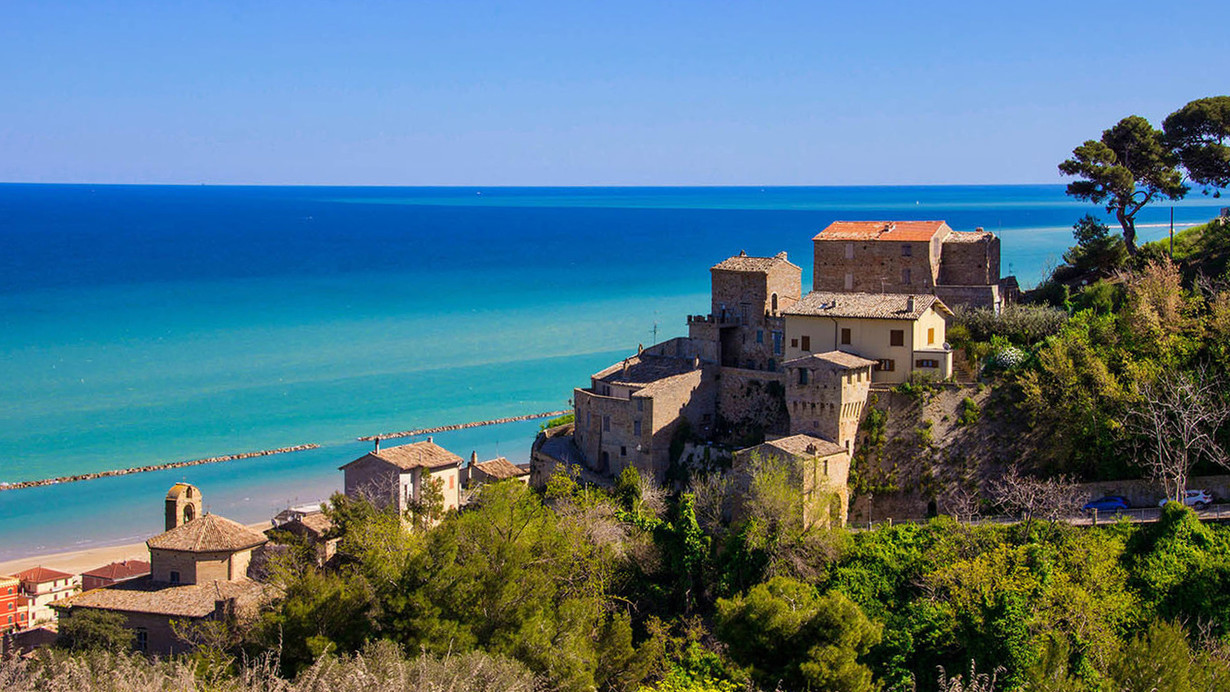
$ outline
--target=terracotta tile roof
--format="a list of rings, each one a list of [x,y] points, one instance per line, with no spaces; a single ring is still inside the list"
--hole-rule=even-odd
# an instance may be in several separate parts
[[[273,531],[286,531],[296,534],[304,534],[319,538],[324,536],[333,526],[332,522],[328,516],[322,512],[314,512],[283,523],[265,531],[267,535]]]
[[[14,576],[24,582],[41,583],[71,578],[73,575],[53,569],[38,566],[16,573]]]
[[[765,273],[780,265],[789,266],[799,270],[799,267],[788,261],[786,252],[781,252],[772,257],[756,257],[748,256],[745,251],[738,255],[727,259],[713,266],[710,270],[730,271],[756,273]]]
[[[814,456],[821,457],[847,453],[846,449],[830,441],[814,436],[803,434],[799,434],[775,440],[769,441],[763,444],[797,456]]]
[[[783,312],[787,315],[820,316],[843,318],[859,318],[915,320],[932,307],[943,314],[952,314],[948,307],[933,294],[912,294],[841,292],[829,292],[813,291]],[[912,297],[914,303],[911,310],[909,302]]]
[[[509,479],[525,475],[529,472],[513,464],[504,457],[499,457],[494,459],[475,464],[475,468],[481,471],[487,475],[500,480]]]
[[[873,366],[878,361],[868,359],[840,350],[811,354],[782,363],[782,367],[805,367],[810,365],[814,366],[820,363],[830,364],[841,369],[852,369]]]
[[[142,577],[109,587],[88,591],[57,603],[53,606],[70,610],[77,607],[184,617],[206,617],[214,612],[217,601],[235,599],[238,607],[245,607],[257,603],[261,598],[264,588],[262,584],[246,578],[232,581],[213,581],[200,584],[182,585],[175,586],[152,581],[151,577]]]
[[[261,545],[267,540],[264,536],[234,521],[212,514],[206,514],[180,526],[148,539],[146,543],[148,548],[189,552],[215,552],[236,551]]]
[[[944,228],[951,232],[945,221],[838,221],[831,224],[814,237],[813,240],[857,240],[872,241],[876,240],[902,242],[929,241]]]
[[[767,455],[772,454],[782,454],[798,458],[826,457],[841,454],[848,454],[846,449],[830,441],[805,434],[799,434],[766,442],[756,446],[740,450],[736,454],[742,458],[753,454]]]
[[[385,448],[367,454],[341,467],[343,470],[352,465],[373,459],[382,461],[404,470],[409,470],[415,468],[424,468],[433,469],[461,463],[461,457],[429,441],[421,441],[415,443]]]
[[[116,581],[122,581],[150,573],[151,569],[150,563],[142,560],[126,560],[121,562],[114,562],[82,573],[82,576],[88,576]]]
[[[612,384],[629,385],[643,385],[688,372],[697,368],[694,359],[665,356],[660,356],[644,353],[615,364],[594,375],[595,379]]]

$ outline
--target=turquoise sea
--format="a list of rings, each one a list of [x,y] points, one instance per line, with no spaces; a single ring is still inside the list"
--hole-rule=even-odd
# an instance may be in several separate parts
[[[1000,186],[768,188],[380,188],[117,186],[0,184],[0,481],[10,482],[311,443],[319,450],[25,490],[0,491],[0,559],[140,539],[160,529],[162,496],[173,481],[185,479],[200,486],[210,510],[240,521],[262,520],[288,504],[321,499],[341,485],[337,467],[368,449],[357,436],[567,408],[572,387],[639,344],[685,333],[684,315],[707,311],[708,267],[733,253],[789,253],[810,285],[810,237],[836,219],[945,219],[959,231],[981,226],[1001,234],[1004,270],[1033,285],[1069,244],[1071,223],[1095,207],[1065,198],[1062,186]],[[538,421],[437,434],[437,441],[458,453],[526,460]],[[1213,217],[1222,201],[1196,196],[1173,209],[1179,227]],[[1160,205],[1141,213],[1145,239],[1165,236],[1171,208]]]

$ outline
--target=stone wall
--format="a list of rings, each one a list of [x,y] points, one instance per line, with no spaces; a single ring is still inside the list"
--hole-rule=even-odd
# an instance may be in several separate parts
[[[397,499],[400,473],[391,465],[370,461],[349,466],[344,471],[344,494],[349,497],[364,498],[381,507],[387,506]]]
[[[956,286],[993,285],[998,284],[1000,277],[1000,239],[989,233],[982,233],[976,241],[969,238],[978,234],[954,233],[942,244],[939,284]]]
[[[930,293],[936,282],[939,266],[938,257],[931,252],[932,243],[928,241],[909,242],[826,240],[814,240],[813,291],[849,291],[903,293]]]
[[[716,413],[720,422],[717,438],[747,445],[759,443],[765,434],[785,435],[789,430],[789,418],[785,402],[785,373],[722,367],[718,376]]]

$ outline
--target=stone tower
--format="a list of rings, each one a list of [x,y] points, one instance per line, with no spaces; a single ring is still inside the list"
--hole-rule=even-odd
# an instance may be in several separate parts
[[[165,505],[165,530],[169,531],[185,524],[202,515],[202,501],[199,489],[192,485],[182,482],[174,484],[166,496]]]
[[[812,435],[833,442],[852,454],[854,450],[854,442],[868,395],[874,361],[841,351],[831,351],[794,359],[783,364],[786,374],[786,400],[790,421],[790,433]]]

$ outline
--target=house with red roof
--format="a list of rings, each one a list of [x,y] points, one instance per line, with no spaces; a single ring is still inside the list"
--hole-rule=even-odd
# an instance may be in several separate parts
[[[81,573],[82,589],[87,591],[93,589],[102,588],[149,574],[152,566],[146,561],[133,559],[115,562]]]
[[[78,593],[81,591],[81,579],[79,575],[74,575],[41,566],[37,566],[17,573],[13,576],[20,580],[22,592],[29,598],[29,625],[55,621],[57,616],[51,605]]]

